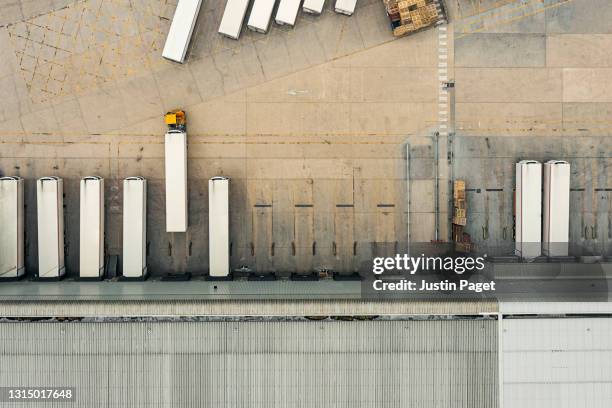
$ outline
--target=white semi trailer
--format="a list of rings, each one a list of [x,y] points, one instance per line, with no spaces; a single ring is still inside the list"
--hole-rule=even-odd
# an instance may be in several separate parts
[[[211,278],[221,278],[229,276],[230,271],[229,250],[229,178],[223,177],[213,177],[209,182],[209,273]]]
[[[336,0],[334,10],[338,13],[344,14],[349,16],[353,14],[355,10],[356,6],[357,0]]]
[[[122,273],[124,278],[133,279],[143,278],[147,275],[146,254],[146,231],[147,225],[146,220],[147,208],[146,204],[147,190],[147,181],[142,177],[128,177],[123,182],[123,252]]]
[[[24,183],[22,178],[18,177],[2,177],[0,180],[0,279],[17,279],[25,275],[24,254]]]
[[[316,15],[320,15],[322,12],[325,4],[325,0],[304,0],[302,7],[303,10],[307,13]]]
[[[219,28],[218,33],[232,39],[238,40],[241,32],[247,9],[249,5],[249,0],[227,0],[227,1]]]
[[[247,26],[250,29],[262,33],[266,33],[268,30],[276,0],[254,0],[253,7],[252,7]]]
[[[82,179],[80,183],[80,233],[79,244],[80,248],[79,271],[79,277],[87,279],[98,279],[102,277],[104,272],[104,179],[97,176],[90,176]]]
[[[544,194],[543,237],[543,254],[547,256],[556,257],[568,256],[569,248],[569,210],[570,188],[570,165],[567,161],[559,160],[550,160],[544,164]]]
[[[301,0],[280,0],[280,1],[275,18],[276,23],[280,25],[294,26],[296,21],[297,15],[301,4]]]
[[[162,53],[162,57],[180,63],[184,62],[187,50],[194,30],[201,6],[202,0],[179,0],[171,24]]]
[[[65,273],[64,254],[64,223],[63,200],[63,180],[58,177],[53,176],[49,177],[44,177],[37,180],[37,204],[38,256],[39,266],[38,277],[42,279],[57,279],[63,277]]]
[[[515,225],[516,229],[515,238],[515,251],[517,256],[526,259],[530,259],[535,258],[541,255],[542,217],[542,166],[540,162],[533,160],[523,160],[516,164],[515,215]]]
[[[186,232],[188,224],[188,201],[187,178],[187,135],[186,131],[177,129],[170,129],[165,136],[165,176],[166,198],[166,232]]]

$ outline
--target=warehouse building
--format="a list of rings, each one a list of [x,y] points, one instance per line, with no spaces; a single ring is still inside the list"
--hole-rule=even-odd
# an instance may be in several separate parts
[[[230,406],[601,407],[612,406],[612,312],[609,286],[612,229],[609,83],[612,7],[606,0],[436,1],[213,1],[16,0],[0,5],[0,244],[0,276],[18,281],[0,281],[0,406],[8,405],[9,389],[48,387],[71,390],[72,401],[55,399],[51,406],[118,407]],[[457,244],[487,258],[487,276],[505,290],[498,294],[374,297],[366,289],[374,258],[433,249],[442,253]],[[542,177],[526,177],[526,162],[537,166]],[[560,177],[550,163],[568,165]],[[529,252],[534,230],[537,253]]]

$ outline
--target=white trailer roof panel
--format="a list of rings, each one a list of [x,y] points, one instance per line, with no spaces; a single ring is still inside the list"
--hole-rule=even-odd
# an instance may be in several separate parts
[[[65,271],[64,264],[64,225],[63,202],[63,182],[61,178],[55,177],[43,177],[37,181],[37,209],[38,239],[39,277],[44,278],[57,278],[64,275]]]
[[[249,0],[228,0],[225,7],[223,16],[219,28],[218,32],[223,35],[236,40],[239,38],[246,12],[249,4]]]
[[[2,177],[0,180],[0,271],[0,278],[17,278],[25,273],[24,262],[24,198],[23,179],[19,177]]]
[[[179,0],[172,21],[166,40],[162,54],[163,57],[176,62],[183,63],[198,16],[202,0]]]
[[[350,16],[354,13],[357,1],[358,0],[336,0],[335,7],[335,11],[338,13],[345,14]]]
[[[280,25],[285,25],[294,26],[300,6],[302,0],[280,0],[279,6],[276,14],[275,19],[276,23]]]
[[[135,278],[144,276],[146,273],[146,205],[147,187],[146,180],[141,177],[131,177],[123,180],[123,272],[123,277]]]
[[[79,262],[79,276],[82,278],[98,278],[103,275],[104,263],[104,180],[99,177],[96,176],[92,177],[86,177],[80,181],[80,223],[79,229],[80,233],[79,240],[80,253]]]
[[[267,32],[276,0],[255,0],[248,20],[247,27],[252,30],[263,33]]]
[[[523,160],[516,164],[516,212],[515,216],[516,222],[516,244],[515,248],[517,256],[528,259],[537,257],[541,255],[541,236],[542,232],[541,228],[542,214],[542,164],[533,160]]]
[[[224,177],[215,177],[209,180],[209,272],[211,277],[224,277],[228,276],[230,271],[229,252],[229,179]]]
[[[170,131],[165,136],[165,165],[166,199],[166,228],[167,232],[186,232],[188,223],[187,162],[187,134],[182,131]]]
[[[305,12],[318,15],[322,13],[325,2],[325,0],[304,0],[303,7],[302,7]]]
[[[543,253],[548,256],[567,256],[569,247],[569,233],[570,165],[568,162],[559,160],[552,160],[545,163],[544,168],[544,204],[543,227]]]

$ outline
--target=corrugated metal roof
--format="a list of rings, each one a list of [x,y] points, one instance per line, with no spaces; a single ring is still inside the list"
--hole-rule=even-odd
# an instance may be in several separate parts
[[[117,323],[0,323],[0,385],[24,386],[75,386],[79,407],[260,407],[265,408],[284,407],[416,407],[497,408],[497,321],[492,319],[471,320],[277,322]]]
[[[497,313],[497,302],[492,300],[474,301],[450,301],[434,300],[430,301],[408,300],[368,301],[344,299],[346,300],[261,300],[257,301],[221,300],[113,301],[0,301],[0,316],[11,317],[88,317],[161,316],[348,316],[371,315],[473,315]]]
[[[612,406],[612,318],[564,318],[548,319],[503,319],[502,345],[503,349],[503,390],[504,408],[548,408],[571,407],[608,408]]]

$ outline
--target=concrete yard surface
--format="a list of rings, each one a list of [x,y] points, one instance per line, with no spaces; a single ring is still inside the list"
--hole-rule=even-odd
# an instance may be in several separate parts
[[[321,17],[300,13],[294,29],[272,25],[267,35],[244,29],[238,42],[216,34],[223,9],[219,2],[204,1],[185,65],[162,60],[161,51],[176,2],[168,0],[106,0],[54,1],[13,0],[0,3],[0,175],[18,175],[26,179],[26,256],[29,275],[37,271],[35,178],[52,175],[64,177],[67,271],[72,277],[78,274],[79,221],[78,182],[83,176],[98,175],[106,179],[106,254],[122,254],[122,178],[139,175],[148,179],[148,265],[154,276],[169,272],[206,273],[208,265],[208,178],[220,175],[230,177],[231,267],[284,274],[325,269],[341,272],[359,271],[377,254],[401,251],[408,243],[449,239],[450,180],[465,177],[469,189],[467,230],[481,249],[512,247],[513,162],[525,158],[571,160],[573,188],[577,189],[571,221],[572,241],[585,251],[609,255],[612,232],[612,181],[609,173],[612,96],[608,78],[612,71],[612,3],[605,0],[536,1],[446,0],[450,23],[395,40],[381,0],[360,0],[353,17],[335,14],[329,1]],[[177,108],[186,110],[188,123],[189,230],[185,233],[166,233],[163,154],[164,112]],[[454,88],[441,89],[446,82],[454,82]]]

